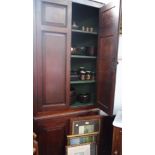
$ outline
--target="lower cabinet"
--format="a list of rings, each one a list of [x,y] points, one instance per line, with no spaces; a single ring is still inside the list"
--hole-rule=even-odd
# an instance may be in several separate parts
[[[113,128],[112,123],[114,119],[114,116],[103,116],[101,120],[101,128],[100,135],[99,150],[99,154],[97,155],[111,155],[112,149],[112,144]]]
[[[114,127],[113,128],[113,136],[112,151],[112,155],[122,155],[122,128]]]
[[[60,122],[57,124],[52,123],[52,121],[51,119],[51,123],[47,124],[49,125],[44,125],[39,127],[39,134],[38,138],[39,144],[39,154],[42,155],[63,155],[65,151],[65,149],[64,147],[66,143],[66,136],[65,136],[67,133],[67,121],[61,122]]]
[[[84,111],[70,113],[67,113],[59,115],[60,114],[53,115],[49,115],[46,117],[35,117],[34,120],[34,130],[37,134],[38,135],[39,151],[39,155],[65,155],[66,153],[67,137],[70,133],[70,119],[73,118],[85,116],[89,117],[90,116],[95,115],[99,115],[99,111],[89,111]],[[100,131],[101,135],[99,136],[99,140],[98,155],[102,155],[104,152],[104,155],[110,155],[110,152],[112,140],[112,120],[109,121],[109,116],[101,116],[101,127]]]

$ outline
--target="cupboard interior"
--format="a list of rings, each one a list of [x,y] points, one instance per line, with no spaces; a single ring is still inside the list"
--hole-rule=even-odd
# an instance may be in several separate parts
[[[99,9],[97,8],[92,7],[75,3],[72,3],[72,40],[71,45],[72,43],[72,48],[78,49],[83,48],[85,49],[84,53],[80,54],[76,53],[77,54],[71,54],[71,72],[74,71],[78,73],[80,68],[80,67],[84,67],[86,71],[90,71],[94,73],[96,76],[96,65],[97,49],[98,37],[99,17]],[[76,108],[82,106],[88,106],[95,105],[96,99],[96,79],[92,80],[80,80],[80,78],[76,81],[72,81],[71,79],[71,84],[70,88],[75,91],[74,102],[70,102],[70,106],[74,108]],[[85,95],[85,94],[89,95],[89,100],[86,102],[82,102],[77,99],[80,94]],[[92,47],[94,48],[94,53],[90,55],[88,53],[86,50]],[[78,27],[73,27],[74,23]],[[81,29],[84,25],[85,30]],[[94,28],[91,32],[90,28]],[[89,28],[89,30],[85,29]],[[78,76],[80,76],[79,73]]]
[[[89,6],[84,5],[76,3],[73,2],[72,5],[72,23],[75,22],[76,22],[79,27],[85,26],[88,27],[93,27],[96,33],[97,31],[98,33],[99,14],[99,10],[100,9]]]

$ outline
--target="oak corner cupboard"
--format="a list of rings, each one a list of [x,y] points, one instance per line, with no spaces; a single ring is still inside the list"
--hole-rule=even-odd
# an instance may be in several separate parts
[[[87,0],[34,0],[34,79],[34,98],[34,131],[38,134],[39,152],[40,155],[63,155],[65,151],[66,140],[66,136],[69,132],[69,120],[73,117],[83,117],[87,116],[100,115],[104,121],[105,116],[101,116],[101,110],[110,116],[113,114],[113,110],[117,61],[118,38],[119,32],[119,28],[120,4],[119,0],[114,3],[105,4]],[[104,150],[98,153],[100,154],[106,150]],[[59,139],[55,137],[59,135]]]

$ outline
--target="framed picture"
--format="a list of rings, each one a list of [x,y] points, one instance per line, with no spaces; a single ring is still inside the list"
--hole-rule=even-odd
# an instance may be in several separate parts
[[[100,116],[96,115],[92,116],[82,117],[72,118],[70,121],[71,124],[70,125],[71,134],[84,134],[96,132],[100,132]]]
[[[90,155],[90,144],[84,144],[86,145],[72,146],[67,146],[67,155]]]
[[[95,132],[91,134],[76,135],[68,135],[67,138],[67,144],[72,146],[88,143],[96,143],[97,141],[98,132]]]
[[[88,144],[73,146],[66,146],[66,149],[67,155],[97,155],[97,147],[96,143],[86,143]]]
[[[90,146],[90,151],[91,155],[97,155],[97,144],[95,143],[91,143]]]

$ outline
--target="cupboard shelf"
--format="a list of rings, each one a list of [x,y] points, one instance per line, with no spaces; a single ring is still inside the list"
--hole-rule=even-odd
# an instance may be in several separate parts
[[[80,30],[72,29],[72,32],[76,33],[89,34],[98,35],[98,33],[96,32],[89,32]]]
[[[71,55],[71,58],[82,59],[96,59],[98,57],[94,56],[90,56],[78,55]]]
[[[74,84],[82,84],[95,83],[97,81],[93,80],[82,80],[84,81],[80,80],[78,81],[72,81],[69,83]]]
[[[71,104],[71,107],[75,107],[86,106],[90,106],[95,104],[92,102],[87,103],[83,103],[76,101],[75,103]]]

